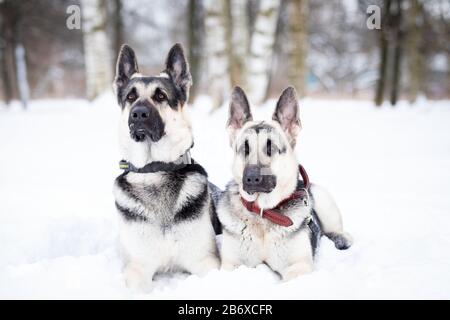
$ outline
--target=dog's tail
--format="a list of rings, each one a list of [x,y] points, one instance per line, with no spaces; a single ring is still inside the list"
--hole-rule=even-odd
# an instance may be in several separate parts
[[[219,200],[223,191],[211,182],[209,182],[208,181],[211,200],[211,204],[210,209],[211,207],[210,215],[211,221],[216,235],[221,234],[222,234],[222,227],[217,215],[216,209]]]

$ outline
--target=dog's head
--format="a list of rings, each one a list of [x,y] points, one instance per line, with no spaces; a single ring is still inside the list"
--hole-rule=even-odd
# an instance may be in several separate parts
[[[123,45],[118,56],[115,79],[113,85],[122,113],[120,124],[120,131],[121,135],[120,142],[124,157],[139,166],[151,161],[162,161],[167,162],[174,161],[190,147],[193,141],[190,124],[184,111],[192,80],[188,64],[181,44],[175,44],[170,50],[167,56],[165,68],[158,76],[143,76],[139,72],[136,56],[132,48],[127,45]]]
[[[237,87],[233,90],[230,104],[229,117],[227,124],[231,145],[234,151],[233,174],[235,180],[239,185],[240,194],[248,201],[258,201],[260,208],[271,208],[294,191],[297,183],[298,171],[298,165],[294,150],[297,136],[301,128],[298,103],[294,87],[290,87],[284,90],[278,101],[271,120],[267,121],[254,121],[252,116],[247,98],[242,88]]]

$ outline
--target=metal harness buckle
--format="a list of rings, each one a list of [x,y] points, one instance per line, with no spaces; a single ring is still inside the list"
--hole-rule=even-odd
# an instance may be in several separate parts
[[[301,200],[303,200],[303,204],[306,206],[309,206],[310,200],[309,192],[308,192],[306,188],[302,188],[301,190],[303,190],[306,196],[306,197]]]

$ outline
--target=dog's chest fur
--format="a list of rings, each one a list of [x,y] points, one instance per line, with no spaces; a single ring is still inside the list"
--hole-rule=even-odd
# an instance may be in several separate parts
[[[114,185],[114,191],[117,210],[120,217],[120,241],[122,252],[127,261],[139,261],[152,271],[186,270],[198,259],[200,254],[215,254],[217,249],[214,240],[214,232],[210,219],[211,202],[208,191],[207,177],[206,173],[200,165],[195,164],[176,171],[152,173],[125,173],[117,178]],[[195,248],[195,253],[190,249]]]
[[[117,209],[125,220],[131,222],[141,222],[156,225],[163,229],[167,228],[176,224],[195,219],[201,213],[203,208],[209,200],[208,195],[207,179],[206,175],[201,167],[197,165],[193,165],[187,168],[171,172],[163,172],[142,174],[128,173],[123,174],[116,179],[114,190]]]
[[[284,246],[294,237],[303,232],[310,236],[310,231],[306,222],[308,218],[312,215],[312,202],[306,207],[298,201],[294,201],[288,205],[283,209],[282,213],[287,216],[293,221],[293,225],[289,227],[285,227],[279,226],[253,213],[247,211],[241,202],[237,184],[232,182],[227,186],[227,190],[219,203],[218,210],[219,218],[225,231],[241,239],[241,247],[251,246],[253,250],[257,249],[260,253],[261,259],[267,258],[272,250],[282,251]]]

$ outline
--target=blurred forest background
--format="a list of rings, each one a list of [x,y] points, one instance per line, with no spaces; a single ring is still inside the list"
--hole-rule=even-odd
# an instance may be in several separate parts
[[[189,58],[194,84],[191,93],[191,100],[202,94],[210,94],[214,107],[218,107],[226,100],[233,85],[241,85],[250,95],[253,103],[260,103],[279,92],[289,84],[294,85],[301,96],[342,97],[373,99],[378,106],[387,100],[394,106],[399,98],[414,102],[420,95],[430,99],[450,99],[450,0],[188,0],[0,0],[0,98],[7,104],[13,100],[21,100],[25,107],[29,99],[78,97],[92,99],[111,87],[117,53],[122,43],[129,43],[137,52],[141,73],[154,74],[161,71],[166,53],[175,42],[183,43]],[[368,29],[367,20],[372,14],[366,11],[370,5],[377,5],[381,10],[381,29]],[[74,5],[81,9],[81,29],[68,29],[66,20],[76,12]]]

